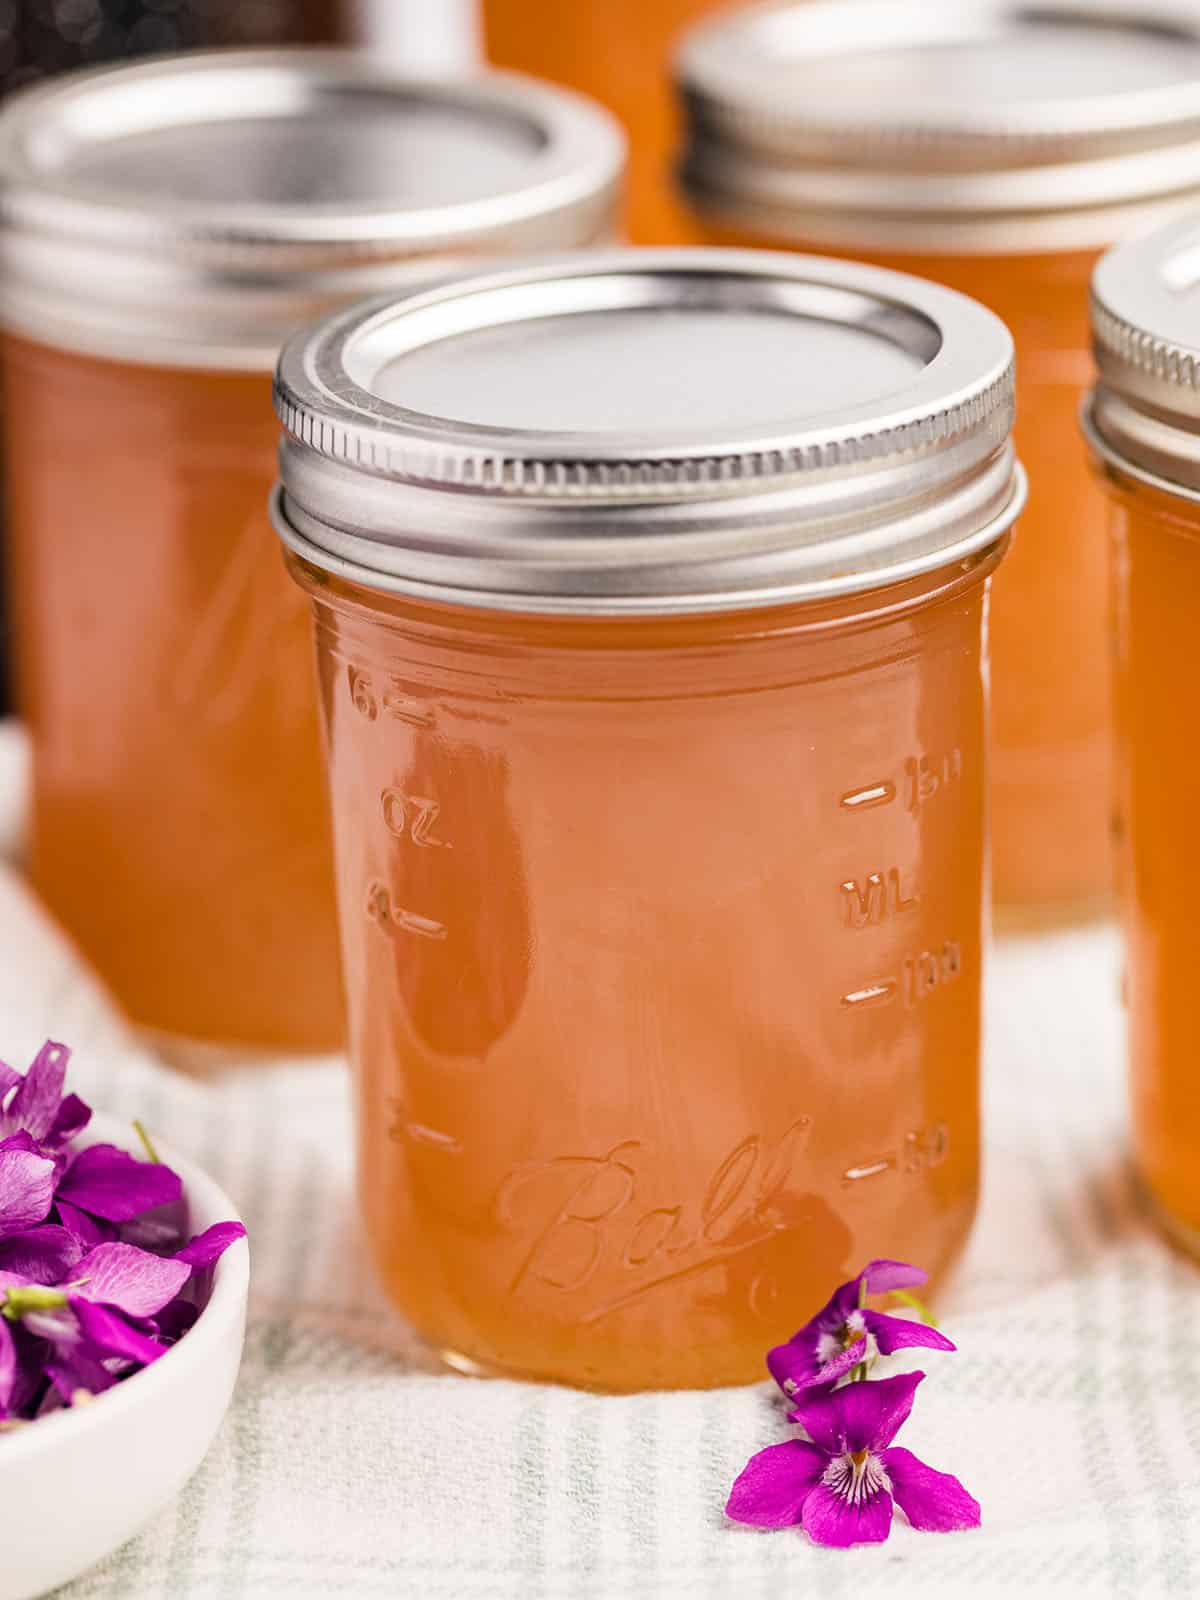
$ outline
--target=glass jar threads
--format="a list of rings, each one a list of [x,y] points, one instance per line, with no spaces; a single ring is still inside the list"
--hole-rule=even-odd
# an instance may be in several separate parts
[[[21,704],[33,735],[32,874],[39,890],[137,1022],[167,1035],[267,1048],[333,1049],[343,1035],[332,881],[306,610],[283,571],[266,512],[277,441],[268,376],[288,330],[307,317],[467,255],[583,245],[611,235],[623,159],[622,138],[608,115],[568,94],[496,73],[461,84],[408,83],[352,53],[317,51],[198,54],[68,78],[15,99],[0,117],[0,253],[16,656]]]
[[[613,1389],[716,1384],[757,1378],[764,1346],[864,1252],[947,1265],[966,1238],[976,1199],[985,775],[984,596],[1024,494],[1012,447],[1012,341],[998,318],[950,291],[870,268],[755,252],[621,252],[498,270],[337,317],[288,344],[276,384],[286,434],[276,523],[316,617],[366,1222],[384,1278],[403,1313],[457,1365]]]
[[[1036,7],[1013,0],[831,0],[750,6],[699,25],[683,42],[676,69],[691,128],[682,177],[703,237],[712,242],[776,242],[849,254],[938,279],[989,304],[1013,329],[1018,355],[1018,449],[1030,473],[1031,494],[1020,541],[996,584],[991,620],[994,682],[993,853],[996,903],[1009,918],[1041,920],[1084,913],[1104,905],[1110,881],[1110,710],[1105,627],[1107,584],[1101,502],[1078,438],[1075,417],[1090,376],[1086,301],[1089,276],[1100,250],[1200,195],[1200,21],[1194,9],[1149,2],[1128,8],[1090,0]]]
[[[1198,942],[1190,894],[1200,883],[1191,841],[1200,795],[1200,761],[1191,732],[1196,618],[1200,611],[1200,350],[1195,313],[1200,294],[1200,224],[1193,218],[1117,249],[1102,260],[1095,274],[1092,309],[1099,380],[1084,417],[1107,492],[1113,555],[1116,702],[1119,877],[1126,944],[1126,1000],[1129,1014],[1134,1149],[1142,1180],[1166,1225],[1195,1253],[1200,1253],[1200,1179],[1195,1158],[1200,1136],[1200,1094],[1197,1090],[1194,1004]]]

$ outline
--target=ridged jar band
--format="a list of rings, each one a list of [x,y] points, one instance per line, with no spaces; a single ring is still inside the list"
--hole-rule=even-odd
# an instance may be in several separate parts
[[[838,511],[809,523],[804,511],[816,492],[828,506],[829,489],[791,490],[757,504],[738,499],[654,508],[650,533],[646,506],[630,507],[622,526],[620,512],[609,506],[565,515],[561,507],[472,502],[469,515],[438,491],[368,479],[286,442],[281,453],[285,481],[271,499],[274,524],[285,546],[313,566],[368,588],[449,604],[514,612],[603,616],[700,614],[820,600],[877,589],[969,560],[1005,537],[1024,507],[1028,485],[1007,441],[983,467],[967,474],[937,498],[915,497],[906,509],[871,518],[863,506],[880,487],[860,478],[846,487]],[[348,519],[341,524],[329,515],[332,502],[343,498]],[[309,497],[323,508],[319,516],[305,506]],[[759,535],[747,549],[749,529]]]
[[[13,96],[0,115],[0,318],[9,330],[59,348],[136,363],[268,372],[291,331],[334,308],[486,256],[575,249],[613,238],[625,164],[625,142],[615,118],[578,95],[512,74],[489,71],[455,80],[406,79],[385,63],[349,49],[203,52],[76,74]]]
[[[1178,494],[1200,494],[1200,341],[1196,334],[1196,304],[1200,291],[1200,225],[1194,213],[1158,231],[1131,240],[1107,253],[1093,274],[1090,310],[1098,383],[1083,412],[1084,428],[1096,453],[1130,475]]]

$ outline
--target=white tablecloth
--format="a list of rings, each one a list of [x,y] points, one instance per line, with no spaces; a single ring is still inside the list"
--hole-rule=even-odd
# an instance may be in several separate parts
[[[359,1243],[350,1191],[348,1106],[338,1062],[235,1071],[216,1084],[179,1079],[145,1054],[13,874],[0,867],[0,1056],[20,1062],[49,1033],[77,1047],[80,1088],[104,1108],[143,1119],[214,1172],[243,1208],[253,1239],[254,1285],[248,1349],[233,1411],[205,1467],[175,1506],[113,1560],[66,1591],[71,1600],[354,1595],[449,1600],[801,1596],[1190,1595],[1200,1588],[1200,1279],[1144,1227],[1126,1171],[1116,936],[1108,928],[1001,943],[992,961],[987,1069],[987,1163],[983,1212],[964,1269],[938,1309],[961,1354],[938,1359],[902,1441],[937,1466],[957,1472],[984,1505],[981,1532],[930,1536],[899,1526],[886,1546],[843,1553],[814,1550],[798,1532],[764,1534],[727,1524],[721,1509],[730,1482],[753,1449],[782,1436],[768,1389],[608,1398],[444,1375],[380,1301]],[[20,754],[0,743],[0,793],[10,800],[19,780]]]

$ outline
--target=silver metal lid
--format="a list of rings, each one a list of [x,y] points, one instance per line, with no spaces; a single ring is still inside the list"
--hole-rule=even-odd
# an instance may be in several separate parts
[[[1100,247],[1137,225],[1200,196],[1200,4],[1192,0],[771,0],[703,22],[684,37],[675,68],[691,127],[683,181],[701,207],[771,231],[825,242],[942,250],[1049,250]]]
[[[1099,381],[1085,408],[1085,427],[1097,452],[1139,477],[1200,494],[1200,217],[1194,216],[1109,252],[1097,266],[1092,285],[1092,324]]]
[[[473,256],[572,248],[610,238],[624,161],[624,138],[611,116],[580,97],[515,75],[492,72],[453,82],[402,79],[385,64],[347,50],[273,50],[189,54],[70,76],[16,96],[0,114],[0,311],[7,326],[48,342],[101,354],[168,364],[270,369],[291,330],[332,307],[394,287],[439,262]]]
[[[970,299],[918,279],[857,265],[766,252],[665,250],[576,255],[445,281],[406,298],[354,309],[292,338],[276,378],[276,405],[286,430],[275,522],[286,544],[317,566],[376,588],[467,605],[532,612],[661,613],[745,608],[870,589],[965,559],[1002,538],[1024,496],[1009,437],[1013,415],[1012,339],[1000,320]]]

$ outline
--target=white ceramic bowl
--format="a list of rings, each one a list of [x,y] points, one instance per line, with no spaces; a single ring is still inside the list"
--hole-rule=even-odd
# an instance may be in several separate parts
[[[30,1600],[73,1578],[129,1540],[176,1495],[200,1465],[229,1406],[243,1347],[249,1273],[249,1251],[243,1239],[229,1248],[215,1266],[210,1297],[191,1330],[159,1360],[83,1407],[54,1413],[16,1431],[0,1433],[0,1505],[4,1508],[0,1538],[0,1600]],[[224,1220],[240,1220],[221,1189],[196,1166],[162,1147],[160,1154],[182,1177],[193,1234]],[[131,1128],[98,1115],[78,1144],[111,1143],[141,1154]]]

